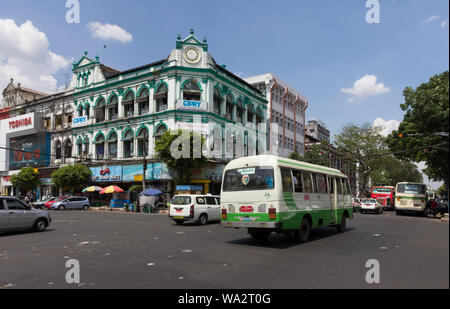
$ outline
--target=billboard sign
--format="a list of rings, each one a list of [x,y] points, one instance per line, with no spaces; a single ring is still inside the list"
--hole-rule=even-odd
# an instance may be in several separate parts
[[[50,163],[50,133],[39,133],[30,135],[12,138],[10,140],[10,151],[9,170],[17,170],[26,167],[47,167]]]

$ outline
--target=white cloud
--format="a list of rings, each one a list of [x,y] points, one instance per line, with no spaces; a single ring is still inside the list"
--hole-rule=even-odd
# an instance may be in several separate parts
[[[114,40],[119,41],[123,43],[128,43],[132,41],[133,37],[131,34],[119,26],[106,23],[107,24],[102,24],[99,22],[91,22],[87,25],[93,37],[105,40]]]
[[[352,96],[347,100],[350,102],[357,100],[363,100],[370,97],[390,92],[390,88],[385,86],[382,82],[377,84],[377,77],[374,75],[366,75],[359,79],[360,80],[355,81],[352,88],[342,88],[341,91]]]
[[[379,133],[383,136],[386,137],[392,133],[392,131],[397,130],[400,124],[400,122],[394,119],[386,121],[382,118],[376,118],[373,123],[373,127],[379,127],[381,128],[381,132]]]
[[[432,22],[440,19],[440,16],[435,15],[428,17],[428,18],[420,23],[420,25],[423,25],[427,23],[431,23]]]
[[[0,85],[1,91],[9,82],[12,77],[16,83],[20,83],[25,87],[49,93],[61,90],[61,87],[57,85],[57,81],[54,75],[60,70],[65,68],[71,63],[71,59],[67,59],[62,56],[52,52],[50,49],[50,44],[45,33],[36,28],[31,21],[27,21],[19,26],[11,19],[0,19]]]
[[[449,19],[445,19],[445,20],[441,22],[441,28],[445,28],[447,26],[448,20]]]

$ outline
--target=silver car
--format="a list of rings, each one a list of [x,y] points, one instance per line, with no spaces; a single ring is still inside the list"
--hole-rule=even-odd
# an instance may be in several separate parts
[[[88,210],[90,206],[90,203],[88,198],[81,196],[72,196],[60,201],[51,204],[50,208],[53,209],[63,210],[68,209],[77,209]]]
[[[51,224],[51,218],[48,212],[41,210],[39,210],[27,205],[16,198],[12,197],[0,197],[0,231],[5,232],[5,231],[22,230],[30,229],[39,232],[43,231]]]

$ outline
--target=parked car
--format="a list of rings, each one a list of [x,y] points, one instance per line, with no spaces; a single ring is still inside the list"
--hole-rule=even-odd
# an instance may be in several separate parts
[[[360,212],[363,213],[374,212],[379,214],[383,213],[383,208],[381,204],[375,199],[361,199],[360,204]]]
[[[61,201],[69,197],[70,196],[64,196],[62,197],[55,197],[45,203],[45,207],[48,209],[52,209],[51,205],[56,202]]]
[[[360,203],[361,199],[357,198],[353,198],[352,204],[354,211],[359,211],[360,207]]]
[[[30,229],[39,232],[43,231],[51,224],[51,217],[47,211],[39,210],[25,204],[25,203],[14,197],[0,197],[0,231],[5,232],[5,231],[24,230]]]
[[[77,209],[88,210],[90,206],[90,202],[88,198],[87,197],[79,196],[72,196],[53,203],[50,207],[53,209],[63,210],[68,209]]]
[[[170,205],[169,214],[169,218],[173,220],[180,225],[186,222],[195,222],[201,225],[206,224],[211,221],[221,221],[220,210],[220,197],[211,195],[177,195],[174,196]]]
[[[43,209],[45,208],[45,204],[50,201],[55,201],[59,198],[55,197],[50,197],[42,201],[37,201],[33,203],[32,204],[33,207],[37,209]]]

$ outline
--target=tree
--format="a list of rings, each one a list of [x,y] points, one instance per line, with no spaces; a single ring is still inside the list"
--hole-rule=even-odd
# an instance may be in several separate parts
[[[38,186],[40,185],[40,181],[38,177],[39,176],[38,172],[36,172],[34,168],[30,167],[25,167],[27,168],[22,168],[20,172],[17,174],[11,176],[11,184],[15,187],[19,188],[21,191],[25,191],[32,190]]]
[[[448,185],[449,175],[449,154],[448,137],[434,136],[433,133],[442,132],[448,132],[449,128],[449,72],[446,71],[439,75],[436,75],[430,78],[429,82],[422,84],[415,89],[411,87],[406,87],[403,93],[405,101],[401,106],[402,110],[406,112],[398,130],[393,132],[389,137],[387,142],[391,150],[395,151],[418,148],[447,142],[447,145],[396,154],[397,158],[420,162],[424,161],[428,167],[423,171],[429,178],[435,181],[439,181],[444,180]],[[399,133],[408,134],[402,138],[398,138]]]
[[[360,126],[353,124],[348,124],[343,127],[341,133],[335,136],[335,143],[337,146],[347,150],[355,162],[359,162],[358,172],[359,176],[359,185],[364,196],[369,194],[368,186],[369,180],[377,168],[379,168],[383,161],[381,154],[387,150],[385,140],[380,133],[380,128],[374,127],[367,123]]]
[[[313,164],[330,167],[330,161],[324,150],[318,145],[313,145],[306,151],[304,156],[302,156],[296,151],[292,152],[290,156],[290,159],[301,161]]]
[[[167,164],[168,168],[176,172],[179,182],[188,181],[190,180],[190,176],[193,170],[202,168],[207,161],[202,152],[202,148],[205,140],[202,136],[192,131],[187,131],[179,130],[176,132],[172,132],[168,131],[157,141],[155,146],[157,158]]]
[[[418,169],[417,166],[410,162],[397,159],[393,156],[384,156],[379,166],[373,173],[371,178],[373,185],[379,185],[394,186],[400,182],[416,182],[420,183],[424,181],[422,175]]]
[[[52,173],[51,177],[53,182],[55,186],[62,188],[72,188],[72,192],[77,191],[82,191],[78,189],[83,185],[87,184],[91,179],[92,175],[92,171],[87,167],[83,165],[77,164],[79,165],[72,165],[63,167]]]

